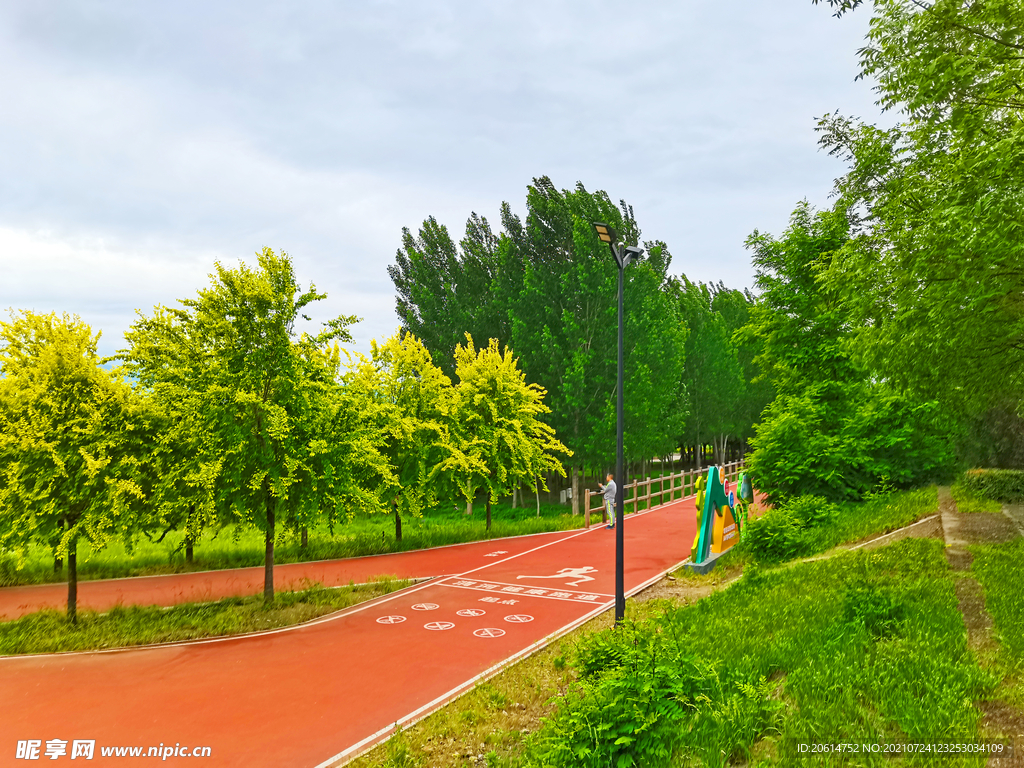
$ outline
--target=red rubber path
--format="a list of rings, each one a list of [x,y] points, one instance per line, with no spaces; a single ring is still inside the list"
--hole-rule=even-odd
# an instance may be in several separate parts
[[[575,530],[483,541],[415,551],[356,558],[275,565],[275,590],[301,589],[308,583],[319,583],[327,587],[363,583],[379,575],[392,575],[402,579],[432,578],[462,572],[472,564],[489,562],[484,558],[498,550],[520,551],[580,532]],[[264,581],[264,567],[255,567],[117,579],[79,581],[77,603],[80,610],[106,611],[117,605],[151,605],[168,606],[186,602],[203,602],[238,596],[262,594]],[[58,583],[0,588],[0,619],[11,620],[46,607],[64,611],[67,603],[67,583]]]
[[[73,740],[95,740],[94,765],[132,764],[132,757],[103,757],[103,747],[140,746],[144,756],[151,746],[210,746],[211,757],[142,758],[143,764],[280,767],[335,765],[388,735],[396,722],[411,722],[472,686],[480,677],[610,606],[614,589],[614,532],[600,527],[586,530],[517,538],[376,558],[341,564],[322,564],[321,581],[335,567],[342,584],[381,572],[407,576],[458,573],[397,592],[307,624],[261,634],[140,649],[0,659],[0,765],[27,765],[15,757],[18,741],[39,740],[42,760],[49,740],[66,740],[69,761]],[[629,594],[687,558],[696,530],[692,497],[625,519],[625,583]],[[158,577],[129,581],[160,584]]]

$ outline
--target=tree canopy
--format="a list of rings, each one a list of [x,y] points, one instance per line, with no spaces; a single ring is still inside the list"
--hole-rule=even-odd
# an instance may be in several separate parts
[[[99,549],[116,538],[131,546],[132,539],[148,524],[149,509],[143,504],[154,474],[147,461],[160,418],[147,400],[138,396],[118,371],[105,370],[97,353],[98,336],[77,316],[21,312],[0,324],[0,548],[22,553],[33,542],[48,547],[56,557],[68,559],[68,617],[76,619],[77,577],[77,542],[83,538]]]
[[[840,205],[851,212],[851,236],[829,268],[828,280],[846,296],[860,352],[880,375],[900,386],[909,386],[962,412],[974,412],[991,403],[1020,402],[1024,391],[1024,241],[1024,99],[1020,94],[1024,77],[1024,7],[1013,0],[876,0],[867,44],[860,51],[862,74],[876,79],[880,105],[901,115],[901,123],[886,130],[835,114],[821,120],[821,144],[850,163],[850,171],[836,183]],[[856,0],[829,0],[840,14],[862,4]]]
[[[159,401],[180,414],[190,429],[190,447],[198,452],[188,465],[202,467],[213,489],[214,506],[222,515],[257,526],[266,536],[264,600],[273,601],[274,542],[278,524],[297,526],[305,524],[333,494],[328,490],[348,481],[335,464],[336,453],[317,431],[332,386],[330,365],[325,362],[325,348],[337,340],[351,340],[346,327],[357,319],[345,316],[328,321],[317,336],[299,335],[294,325],[309,305],[326,297],[311,286],[304,292],[297,282],[290,257],[267,248],[258,254],[255,270],[242,263],[233,270],[217,264],[209,287],[198,292],[197,298],[180,300],[180,308],[157,307],[151,317],[141,316],[125,335],[130,347],[120,353],[127,367]]]

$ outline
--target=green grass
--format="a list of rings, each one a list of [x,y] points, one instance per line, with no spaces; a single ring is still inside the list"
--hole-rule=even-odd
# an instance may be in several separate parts
[[[766,766],[792,764],[798,743],[959,740],[977,738],[978,711],[970,702],[991,691],[996,681],[980,669],[969,651],[952,581],[940,541],[910,539],[876,551],[848,553],[766,574],[751,570],[734,586],[686,608],[666,605],[665,614],[622,633],[589,640],[577,655],[577,666],[596,665],[597,671],[545,726],[534,743],[535,753],[524,765],[721,765],[724,756]],[[630,690],[633,701],[644,705],[646,734],[624,727],[619,696]],[[645,752],[610,740],[643,736],[648,740]],[[893,765],[880,755],[847,764]],[[662,758],[649,737],[661,727]],[[800,764],[836,764],[810,757]],[[602,732],[604,712],[615,727]],[[594,759],[580,757],[586,747]],[[968,760],[944,764],[982,764]],[[682,711],[671,703],[683,700]]]
[[[420,518],[403,518],[403,541],[395,542],[394,516],[359,517],[335,526],[333,533],[324,525],[310,530],[307,548],[300,548],[299,532],[285,532],[276,542],[275,561],[281,563],[350,557],[412,550],[501,537],[571,529],[583,526],[583,516],[571,516],[566,505],[542,504],[539,518],[533,504],[512,509],[509,504],[492,505],[492,529],[488,532],[485,527],[483,504],[477,504],[471,517],[464,515],[465,504],[434,510]],[[186,565],[182,546],[183,532],[170,532],[160,544],[142,537],[130,552],[119,542],[102,549],[93,551],[86,542],[79,545],[78,571],[80,580],[114,578],[262,565],[264,557],[263,534],[256,529],[230,525],[216,531],[207,531],[195,547],[194,564]],[[0,555],[0,586],[64,581],[66,574],[54,572],[52,554],[44,547],[32,546],[20,567],[14,554]]]
[[[188,603],[165,609],[154,607],[116,607],[105,613],[80,612],[77,623],[71,623],[63,612],[45,610],[0,624],[0,655],[30,654],[90,650],[135,646],[239,634],[298,624],[408,586],[410,582],[384,577],[365,585],[330,588],[314,585],[304,590],[278,593],[272,607],[263,606],[263,597],[230,598],[210,603]]]
[[[992,617],[999,646],[997,669],[1004,678],[1003,696],[1012,704],[1024,710],[1024,567],[1024,539],[1019,538],[1007,543],[971,546],[969,551],[973,554],[972,572],[984,589],[987,610]]]
[[[937,511],[937,488],[933,486],[928,488],[873,495],[864,501],[830,505],[822,500],[817,509],[823,513],[816,519],[800,519],[794,510],[807,505],[797,503],[807,499],[793,500],[787,505],[767,511],[759,520],[752,521],[742,544],[754,558],[765,564],[776,563],[822,553],[842,544],[880,535],[898,529]]]
[[[958,482],[951,486],[951,494],[957,506],[958,511],[964,513],[1000,513],[1002,508],[1001,503],[977,494],[968,489],[962,482]]]
[[[840,553],[831,558],[766,572],[751,566],[737,583],[690,606],[666,601],[628,602],[626,629],[609,631],[607,614],[504,673],[354,763],[357,768],[488,766],[520,768],[543,766],[720,766],[726,763],[766,766],[796,765],[796,744],[814,742],[952,741],[978,739],[979,712],[972,702],[991,694],[997,680],[979,667],[970,651],[941,541],[910,539],[877,550]],[[934,759],[836,755],[799,760],[799,765],[984,765],[981,758]],[[664,749],[630,754],[631,746],[651,732],[658,734]],[[640,717],[646,723],[642,734],[629,729]]]

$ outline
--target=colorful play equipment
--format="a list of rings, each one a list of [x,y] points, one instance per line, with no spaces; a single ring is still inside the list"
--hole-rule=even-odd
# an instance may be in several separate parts
[[[712,569],[720,556],[738,542],[745,525],[741,525],[740,521],[746,522],[749,504],[753,499],[753,489],[749,476],[745,473],[740,475],[737,492],[730,492],[723,468],[712,466],[696,482],[697,531],[693,544],[690,562],[685,565],[690,570],[697,573],[705,573]]]

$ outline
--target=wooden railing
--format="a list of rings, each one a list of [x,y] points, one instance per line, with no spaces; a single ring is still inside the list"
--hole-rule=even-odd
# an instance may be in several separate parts
[[[655,478],[638,479],[626,484],[624,490],[623,513],[628,514],[657,507],[694,494],[696,479],[707,473],[708,467],[701,470],[692,470]],[[604,503],[601,494],[588,488],[584,493],[584,525],[589,528],[591,512],[601,514],[604,521]],[[740,472],[745,462],[742,460],[724,464],[726,479],[736,484]],[[597,506],[592,506],[595,497],[597,501]]]

